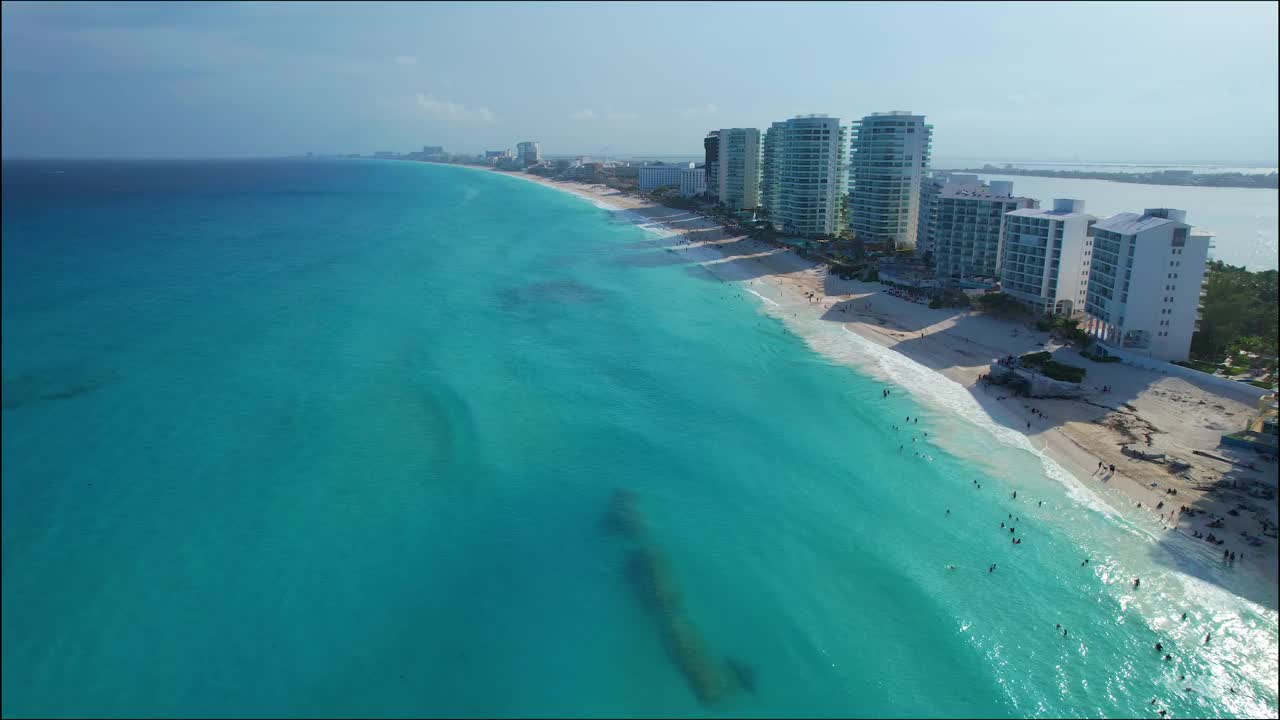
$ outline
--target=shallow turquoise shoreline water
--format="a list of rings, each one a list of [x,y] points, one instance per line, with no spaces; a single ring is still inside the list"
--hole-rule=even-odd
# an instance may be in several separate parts
[[[533,184],[476,171],[420,164],[298,162],[69,167],[59,176],[25,176],[6,165],[3,241],[3,713],[7,715],[569,715],[1148,716],[1153,696],[1175,717],[1276,715],[1276,614],[1171,570],[1143,530],[1101,512],[1013,439],[957,415],[931,374],[849,338],[809,334],[770,315],[757,299],[674,253],[622,216]],[[625,569],[629,544],[602,522],[615,489],[631,489],[708,653],[751,667],[756,689],[704,706],[663,645],[659,622]],[[1015,514],[1019,546],[998,524]],[[1175,662],[1160,662],[1154,642],[1174,648]]]

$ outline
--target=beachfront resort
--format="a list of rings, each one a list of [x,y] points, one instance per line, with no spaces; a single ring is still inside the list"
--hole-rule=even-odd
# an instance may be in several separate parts
[[[1044,439],[1051,454],[1084,478],[1103,479],[1090,468],[1108,468],[1105,481],[1136,507],[1158,512],[1160,525],[1205,540],[1194,519],[1201,512],[1212,522],[1232,522],[1243,509],[1253,516],[1231,544],[1254,549],[1274,541],[1275,515],[1255,506],[1257,499],[1274,499],[1275,425],[1256,420],[1275,404],[1275,349],[1260,346],[1245,354],[1233,344],[1220,368],[1189,360],[1206,298],[1214,234],[1194,226],[1181,208],[1146,208],[1099,218],[1080,199],[1017,196],[1013,181],[983,181],[975,174],[930,170],[933,128],[920,113],[876,112],[848,124],[825,114],[807,114],[772,123],[768,128],[718,128],[705,133],[702,162],[627,162],[581,156],[548,160],[529,150],[539,144],[522,141],[517,152],[488,151],[483,163],[638,213],[678,237],[682,252],[751,242],[753,274],[768,278],[852,331],[891,347],[972,389],[981,404],[1023,433]],[[1166,501],[1178,492],[1197,501],[1167,510]]]

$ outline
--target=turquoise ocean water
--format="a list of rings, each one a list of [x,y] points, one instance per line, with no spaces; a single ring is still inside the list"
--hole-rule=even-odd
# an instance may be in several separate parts
[[[3,715],[277,716],[562,715],[1153,716],[1162,707],[1173,717],[1276,716],[1277,613],[1175,569],[1194,567],[1196,549],[1168,549],[1149,530],[1113,513],[1032,450],[1023,437],[993,425],[947,380],[825,323],[809,325],[706,271],[622,215],[529,182],[463,168],[387,162],[5,163],[3,190]],[[638,543],[605,521],[617,489],[629,490],[679,614],[654,601],[631,563]],[[707,705],[693,692],[700,670],[729,681],[724,698]],[[707,666],[671,649],[672,626],[699,640]]]

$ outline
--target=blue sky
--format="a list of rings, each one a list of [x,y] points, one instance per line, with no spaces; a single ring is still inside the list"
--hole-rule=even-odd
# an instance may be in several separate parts
[[[633,4],[41,3],[5,1],[0,28],[4,155],[109,156],[248,156],[414,149],[428,143],[467,153],[537,138],[546,153],[695,154],[707,128],[767,125],[800,113],[826,113],[847,120],[872,112],[901,109],[924,113],[935,126],[935,157],[1065,161],[1277,163],[1277,5],[1273,3],[639,3]]]

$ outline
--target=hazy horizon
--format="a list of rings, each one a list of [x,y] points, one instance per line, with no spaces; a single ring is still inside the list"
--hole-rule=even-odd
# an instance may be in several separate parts
[[[2,31],[3,155],[7,158],[224,158],[413,151],[432,144],[463,154],[512,147],[520,140],[539,140],[546,155],[697,156],[707,129],[740,126],[766,128],[770,122],[817,111],[849,121],[873,112],[910,109],[934,124],[934,158],[1029,162],[1273,166],[1277,164],[1277,15],[1274,3],[1126,3],[640,4],[58,3],[4,2]]]

